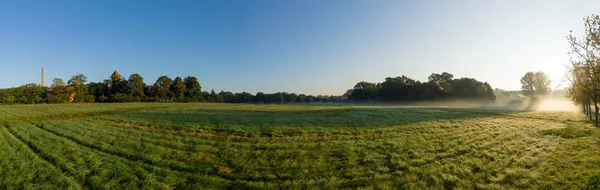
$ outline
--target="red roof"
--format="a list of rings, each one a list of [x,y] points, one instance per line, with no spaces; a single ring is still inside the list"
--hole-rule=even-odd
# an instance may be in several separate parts
[[[115,70],[111,76],[116,76],[120,77],[120,74]]]

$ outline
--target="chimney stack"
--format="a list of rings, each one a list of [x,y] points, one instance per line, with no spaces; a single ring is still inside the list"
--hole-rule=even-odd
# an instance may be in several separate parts
[[[44,67],[42,67],[42,71],[41,75],[42,73],[41,78],[41,85],[43,88],[44,84]]]

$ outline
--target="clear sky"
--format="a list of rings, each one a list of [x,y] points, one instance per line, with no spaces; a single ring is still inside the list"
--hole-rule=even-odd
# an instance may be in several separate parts
[[[559,81],[564,74],[564,65],[569,62],[567,37],[570,29],[580,35],[583,28],[582,18],[598,12],[600,2],[591,0],[569,1],[448,1],[352,0],[254,0],[167,1],[156,0],[48,1],[0,1],[0,88],[17,86],[28,83],[40,83],[40,67],[45,66],[47,85],[54,78],[61,78],[66,81],[73,75],[81,73],[87,76],[89,81],[100,81],[107,78],[115,70],[126,76],[135,73],[142,74],[147,84],[153,84],[160,75],[167,75],[172,78],[192,75],[198,77],[204,90],[226,90],[236,92],[271,92],[284,91],[320,95],[340,95],[360,81],[381,82],[386,77],[405,75],[425,82],[430,73],[450,72],[456,77],[471,77],[488,82],[495,88],[514,90],[520,89],[519,79],[526,71],[544,71]]]

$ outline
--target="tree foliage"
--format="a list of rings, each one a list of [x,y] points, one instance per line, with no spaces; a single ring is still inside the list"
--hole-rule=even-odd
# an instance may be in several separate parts
[[[158,78],[154,84],[153,88],[155,89],[156,96],[161,100],[166,100],[170,98],[172,93],[171,94],[171,89],[172,79],[167,76],[162,76]]]
[[[185,94],[187,90],[186,86],[182,78],[180,77],[176,77],[171,87],[171,89],[173,96],[173,100],[179,102],[183,102],[185,99]]]
[[[204,100],[200,84],[197,78],[193,76],[189,76],[183,79],[186,87],[186,91],[185,98],[186,96],[186,101],[191,102],[203,102]]]
[[[551,90],[550,86],[551,82],[548,76],[544,73],[540,71],[536,72],[528,72],[522,77],[520,81],[521,83],[522,94],[527,97],[531,99],[535,99],[548,94]]]
[[[59,78],[54,78],[52,84],[51,83],[51,88],[59,87],[64,86],[65,86],[65,84],[63,80]]]
[[[586,110],[587,105],[592,104],[594,107],[595,123],[598,127],[598,111],[600,110],[598,103],[600,100],[600,49],[600,18],[597,14],[584,18],[584,37],[576,37],[571,33],[567,38],[571,48],[570,54],[571,56],[571,63],[568,67],[568,71],[567,76],[571,83],[568,91],[571,98],[574,102],[582,105],[587,114],[591,114],[592,110]]]
[[[136,73],[130,76],[128,80],[128,86],[127,84],[128,89],[128,93],[126,93],[130,95],[137,101],[141,101],[145,96],[145,87],[144,78],[140,75]]]
[[[388,77],[381,83],[361,82],[357,83],[354,87],[345,94],[350,100],[357,101],[371,101],[394,102],[424,101],[431,100],[466,100],[486,102],[494,102],[495,98],[494,91],[488,83],[478,81],[471,78],[464,78],[454,79],[452,74],[445,72],[441,74],[434,73],[428,77],[429,81],[424,83],[410,78],[406,76]]]

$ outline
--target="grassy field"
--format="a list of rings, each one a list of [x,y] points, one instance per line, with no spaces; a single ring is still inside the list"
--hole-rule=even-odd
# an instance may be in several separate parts
[[[283,188],[290,189],[311,188],[421,189],[426,188],[442,189],[463,188],[469,189],[548,188],[566,189],[596,187],[600,184],[600,130],[592,126],[581,114],[566,112],[531,112],[433,107],[380,107],[204,104],[85,104],[0,106],[0,189],[162,189]]]

